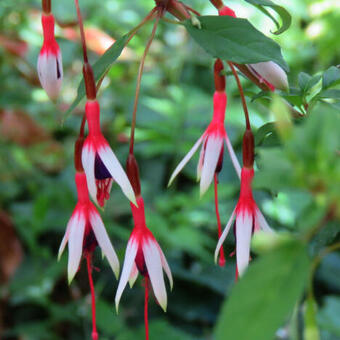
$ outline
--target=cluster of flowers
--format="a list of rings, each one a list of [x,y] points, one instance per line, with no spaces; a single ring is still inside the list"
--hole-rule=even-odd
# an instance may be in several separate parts
[[[83,70],[87,101],[85,107],[85,113],[78,138],[75,144],[75,180],[78,196],[78,202],[68,223],[65,234],[60,246],[58,258],[62,255],[67,243],[69,251],[68,264],[68,282],[72,281],[79,268],[82,256],[87,260],[92,297],[94,302],[94,293],[91,272],[91,258],[96,247],[100,246],[117,278],[120,272],[119,261],[96,206],[103,208],[110,197],[110,193],[113,182],[117,183],[130,202],[134,226],[128,242],[122,271],[115,299],[117,311],[122,293],[128,282],[133,285],[139,273],[144,277],[146,300],[150,282],[157,301],[165,312],[167,305],[167,296],[163,274],[164,269],[172,288],[173,282],[171,272],[162,250],[145,222],[144,202],[141,193],[138,166],[131,146],[126,165],[126,173],[102,133],[100,125],[100,108],[96,96],[96,86],[92,69],[87,59],[86,47],[78,1],[75,0],[82,37],[84,56]],[[243,167],[241,168],[225,129],[225,116],[227,101],[225,76],[221,73],[224,69],[222,61],[217,59],[214,66],[215,92],[213,98],[213,117],[206,130],[173,172],[169,184],[173,181],[197,150],[202,144],[197,170],[197,177],[200,182],[200,195],[204,194],[215,179],[216,212],[218,225],[219,238],[215,253],[215,262],[220,254],[219,264],[225,263],[222,245],[235,219],[234,230],[236,241],[236,277],[243,274],[249,262],[251,234],[261,229],[272,232],[257,206],[252,195],[252,182],[254,175],[254,141],[250,126],[248,114],[246,111],[246,129],[243,140]],[[51,0],[42,0],[43,8],[42,21],[44,41],[38,60],[38,74],[42,86],[51,100],[56,100],[61,86],[63,74],[61,53],[54,36],[54,18],[51,12]],[[217,193],[218,175],[222,169],[225,143],[234,167],[240,179],[240,198],[223,232],[220,225]],[[271,90],[288,87],[286,73],[272,61],[250,65],[236,65],[243,72],[257,83]],[[219,15],[235,16],[234,12],[220,1],[216,1]],[[171,2],[174,7],[165,9],[176,14],[185,12],[178,1]],[[93,308],[93,326],[92,339],[98,339],[95,323],[95,308]],[[165,8],[156,1],[159,11],[159,17]],[[88,136],[84,138],[84,127],[86,121],[88,128]],[[235,78],[237,75],[231,63]]]

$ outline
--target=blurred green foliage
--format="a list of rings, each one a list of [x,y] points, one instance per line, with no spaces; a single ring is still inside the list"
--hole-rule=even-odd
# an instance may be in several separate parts
[[[211,118],[213,85],[212,58],[190,38],[182,26],[161,22],[146,62],[138,111],[135,152],[140,165],[147,223],[165,252],[175,279],[174,290],[169,293],[168,311],[165,315],[153,300],[150,304],[150,338],[175,339],[224,339],[223,334],[229,334],[231,339],[254,339],[247,337],[236,337],[232,327],[247,327],[247,320],[237,319],[224,333],[220,327],[227,327],[240,298],[245,302],[238,307],[248,309],[248,321],[259,322],[256,312],[272,292],[278,309],[260,313],[266,319],[265,312],[272,312],[275,325],[281,327],[276,333],[276,339],[302,339],[305,304],[297,304],[292,315],[292,308],[284,305],[286,291],[290,293],[290,306],[302,293],[309,262],[302,259],[302,268],[296,268],[286,259],[302,252],[305,257],[304,240],[309,239],[308,252],[311,260],[326,247],[339,241],[340,173],[339,70],[333,66],[339,65],[340,45],[339,5],[337,0],[316,0],[274,1],[292,13],[292,27],[282,35],[272,36],[276,24],[245,1],[235,0],[228,4],[242,17],[248,18],[253,25],[279,43],[289,67],[290,93],[282,96],[303,116],[288,122],[289,133],[282,135],[269,95],[261,92],[246,80],[242,78],[249,100],[249,108],[257,142],[255,198],[274,229],[289,232],[290,237],[298,240],[280,254],[282,245],[261,254],[229,299],[235,272],[234,258],[228,258],[225,268],[214,266],[213,255],[217,237],[212,188],[201,200],[195,180],[196,163],[192,160],[172,187],[166,188],[170,173],[201,134]],[[56,254],[76,199],[73,163],[73,146],[83,111],[84,100],[62,124],[65,112],[76,96],[81,76],[81,48],[78,40],[69,39],[64,25],[76,32],[74,3],[68,0],[53,1],[53,12],[61,25],[57,26],[58,41],[63,53],[64,79],[61,97],[56,105],[51,103],[37,81],[35,67],[42,41],[40,27],[40,0],[2,0],[0,4],[0,152],[0,221],[2,230],[12,230],[2,236],[0,250],[10,245],[9,252],[1,252],[0,335],[2,339],[48,340],[59,339],[91,339],[90,300],[86,269],[83,265],[71,286],[67,286],[66,271],[67,254],[57,263]],[[104,79],[99,93],[103,130],[121,162],[125,162],[138,65],[152,25],[147,23],[134,38]],[[120,313],[116,316],[113,303],[117,283],[109,267],[96,252],[94,277],[98,302],[98,327],[101,339],[143,339],[143,289],[139,280],[134,288],[126,290],[121,301]],[[315,274],[313,299],[316,303],[316,321],[322,340],[340,339],[339,251],[324,257]],[[81,0],[86,27],[96,27],[117,40],[135,27],[153,7],[153,1]],[[115,185],[102,217],[121,262],[132,226],[129,204]],[[244,119],[237,89],[232,76],[228,76],[227,131],[240,159]],[[239,183],[227,156],[220,177],[220,211],[225,225],[238,197]],[[208,0],[190,0],[187,4],[204,14],[216,14]],[[229,317],[228,322],[213,331],[221,309]],[[15,274],[5,277],[3,263],[11,263]],[[234,250],[233,237],[228,237],[225,249],[227,255]],[[100,58],[92,49],[89,56],[92,64]],[[9,49],[6,41],[17,42],[14,52]],[[281,284],[271,290],[273,280]],[[266,274],[261,277],[256,268]],[[25,51],[20,55],[18,45]]]

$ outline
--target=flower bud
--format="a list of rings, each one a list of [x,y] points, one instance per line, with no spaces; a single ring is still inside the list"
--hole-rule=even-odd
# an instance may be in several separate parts
[[[42,22],[44,38],[44,42],[38,58],[37,68],[38,72],[39,79],[42,86],[51,100],[54,100],[58,97],[62,82],[63,75],[62,58],[59,46],[56,41],[54,35],[54,18],[52,14],[48,15],[42,15]]]
[[[282,68],[272,61],[268,61],[266,62],[262,62],[254,64],[249,64],[248,67],[252,74],[256,76],[260,83],[265,83],[273,92],[276,88],[285,91],[289,89],[288,79],[286,73]]]

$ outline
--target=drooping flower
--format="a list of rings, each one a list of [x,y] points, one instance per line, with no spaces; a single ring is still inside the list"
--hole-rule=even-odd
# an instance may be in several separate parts
[[[51,100],[54,100],[58,97],[62,82],[63,76],[62,55],[58,44],[55,39],[54,32],[54,16],[50,13],[48,14],[42,14],[43,39],[43,45],[38,58],[37,67],[39,79],[42,86]]]
[[[283,69],[273,61],[262,62],[253,64],[241,65],[236,65],[244,74],[252,80],[256,80],[256,84],[264,89],[268,89],[271,91],[275,91],[276,88],[285,91],[289,88],[288,80],[287,75]],[[236,17],[235,12],[227,6],[223,6],[218,10],[219,16],[227,16]],[[262,85],[266,85],[263,87]]]
[[[113,181],[117,182],[120,187],[129,200],[135,203],[136,202],[134,193],[129,180],[124,170],[101,132],[100,125],[100,112],[99,103],[95,100],[89,100],[86,104],[85,109],[89,132],[84,144],[82,154],[82,161],[87,180],[89,191],[92,198],[98,205],[102,207],[105,205],[105,201],[109,199]]]
[[[101,247],[103,255],[106,256],[111,267],[117,278],[119,274],[119,262],[117,256],[111,243],[101,218],[96,208],[90,200],[87,185],[86,177],[84,172],[76,172],[75,179],[78,196],[78,202],[67,225],[66,231],[60,246],[58,254],[58,259],[60,259],[67,242],[68,244],[69,253],[68,262],[68,279],[69,283],[72,281],[79,267],[82,255],[86,256],[94,251],[97,245]]]
[[[243,274],[249,263],[250,249],[250,245],[252,234],[262,229],[263,231],[272,232],[272,231],[258,207],[253,197],[252,190],[252,181],[254,176],[253,161],[253,157],[254,153],[253,148],[253,137],[250,130],[246,130],[245,136],[243,142],[243,161],[244,165],[241,172],[241,186],[239,200],[222,234],[219,239],[215,252],[215,263],[216,261],[221,247],[228,234],[234,220],[235,219],[234,227],[236,242],[236,277]]]
[[[169,182],[169,186],[174,179],[187,163],[202,143],[202,147],[197,168],[197,180],[200,180],[200,195],[203,195],[209,187],[214,177],[218,164],[222,164],[218,160],[223,157],[224,143],[225,142],[235,169],[238,175],[240,174],[240,166],[225,129],[224,125],[226,105],[227,105],[227,97],[225,91],[215,91],[213,99],[214,108],[213,111],[213,118],[209,125],[203,134],[198,140],[187,154],[178,165],[171,176]]]
[[[167,275],[172,289],[173,283],[172,275],[170,269],[163,252],[150,230],[147,227],[145,221],[144,202],[142,196],[137,197],[138,208],[130,202],[134,221],[134,228],[130,236],[127,247],[122,271],[115,299],[116,309],[118,310],[120,299],[127,282],[130,281],[130,286],[135,281],[139,273],[150,280],[154,294],[159,304],[165,312],[166,311],[167,305],[167,295],[164,281],[163,268]]]

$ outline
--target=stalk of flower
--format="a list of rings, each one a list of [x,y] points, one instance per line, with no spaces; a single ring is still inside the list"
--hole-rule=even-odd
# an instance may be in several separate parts
[[[58,44],[55,39],[54,32],[54,28],[55,22],[53,14],[51,12],[51,0],[42,0],[42,7],[43,11],[41,21],[42,19],[43,37],[43,44],[38,57],[37,68],[39,79],[43,88],[51,100],[55,101],[59,94],[63,78],[62,55]]]
[[[122,271],[115,299],[116,308],[118,312],[119,303],[124,289],[128,281],[132,287],[139,273],[144,277],[145,299],[144,311],[146,338],[148,340],[148,316],[147,312],[148,298],[148,290],[151,285],[153,291],[156,299],[163,310],[166,311],[167,305],[167,295],[164,280],[163,269],[169,279],[171,290],[173,286],[172,275],[164,254],[152,233],[146,226],[144,202],[141,193],[138,166],[134,155],[130,153],[127,162],[127,173],[135,191],[138,207],[130,202],[134,223],[134,227],[130,236],[127,247]]]
[[[160,17],[164,14],[165,7],[161,4],[156,6],[156,11],[155,20],[152,32],[146,46],[141,60],[138,74],[132,119],[130,138],[130,144],[129,153],[127,161],[127,173],[137,199],[137,206],[130,202],[134,223],[134,227],[130,236],[127,247],[122,271],[118,287],[116,294],[115,301],[117,312],[122,293],[128,281],[131,287],[132,287],[137,278],[139,272],[143,277],[145,293],[144,300],[145,339],[149,340],[148,315],[148,310],[149,290],[151,286],[157,301],[164,311],[166,311],[167,305],[167,296],[163,274],[163,268],[167,275],[172,289],[173,283],[171,272],[165,257],[159,245],[151,232],[146,226],[145,217],[144,201],[141,195],[141,190],[138,166],[137,162],[134,156],[134,147],[137,110],[140,90],[142,76],[146,57],[155,35]]]
[[[272,231],[258,207],[253,197],[252,190],[252,182],[254,175],[254,137],[251,129],[248,110],[246,104],[242,87],[237,74],[232,64],[233,63],[229,63],[238,85],[242,101],[246,123],[246,129],[243,138],[243,165],[241,173],[241,183],[240,194],[238,202],[230,217],[228,222],[217,244],[215,252],[215,262],[217,261],[217,257],[221,247],[234,221],[234,232],[236,240],[236,279],[243,274],[247,267],[249,262],[250,250],[250,244],[253,233],[262,230],[266,232],[272,232]]]
[[[220,73],[223,69],[223,65],[221,61],[217,60],[214,67],[215,81],[216,89],[213,98],[213,118],[205,131],[187,154],[178,165],[171,176],[168,186],[169,184],[170,186],[174,179],[187,163],[201,145],[202,145],[197,170],[197,180],[200,180],[200,195],[202,196],[207,190],[212,182],[219,163],[219,159],[223,160],[224,143],[225,142],[234,167],[239,177],[240,175],[240,166],[227,134],[224,125],[226,105],[227,105],[227,96],[225,92],[225,80],[223,76],[220,76]]]
[[[78,17],[82,43],[84,62],[83,70],[87,101],[85,107],[86,118],[89,132],[84,144],[82,152],[82,162],[86,176],[90,194],[94,202],[101,207],[104,207],[105,203],[109,198],[112,185],[114,180],[119,185],[127,198],[134,203],[136,202],[133,190],[124,170],[105,138],[102,134],[100,126],[100,109],[99,104],[96,98],[96,86],[92,68],[88,61],[86,44],[83,25],[78,0],[75,1]]]
[[[81,159],[81,153],[84,141],[84,129],[85,119],[83,119],[79,136],[75,145],[75,166],[76,172],[75,179],[78,196],[78,201],[70,219],[67,225],[66,231],[60,246],[58,254],[58,261],[64,250],[67,243],[69,252],[68,263],[68,282],[71,283],[79,268],[82,256],[86,259],[92,300],[92,340],[98,340],[98,335],[96,325],[96,318],[95,295],[92,274],[92,256],[94,251],[97,246],[101,247],[102,253],[107,259],[116,277],[118,278],[119,272],[119,262],[117,256],[109,238],[101,218],[94,204],[90,201],[87,183],[86,176],[83,170]]]
[[[282,90],[286,91],[289,87],[288,80],[287,76],[284,70],[278,65],[272,61],[263,62],[252,64],[243,65],[235,64],[247,77],[262,89],[265,90],[275,91],[276,88]],[[222,0],[210,0],[217,9],[220,16],[227,16],[236,17],[235,13],[232,9],[227,6],[225,6]]]

